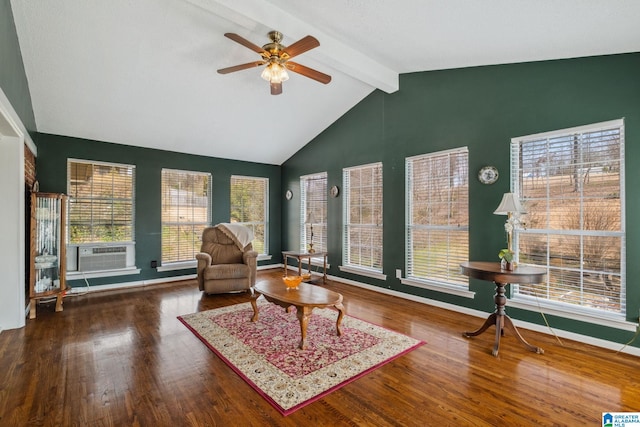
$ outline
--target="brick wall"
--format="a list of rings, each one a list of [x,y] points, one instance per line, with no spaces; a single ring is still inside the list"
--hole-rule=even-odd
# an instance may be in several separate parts
[[[25,307],[28,307],[30,300],[29,300],[31,285],[31,271],[30,266],[32,259],[31,237],[31,233],[30,220],[31,222],[30,193],[36,178],[36,159],[33,153],[25,143],[24,148],[25,190],[25,238],[27,243],[25,246],[25,270]]]
[[[34,155],[25,143],[24,148],[25,170],[25,186],[27,190],[31,189],[36,179],[36,159]]]

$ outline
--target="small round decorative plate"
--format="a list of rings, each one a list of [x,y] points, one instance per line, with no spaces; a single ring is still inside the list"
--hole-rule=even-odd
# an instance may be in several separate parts
[[[291,190],[287,190],[285,194],[285,196],[287,200],[291,200],[293,196],[293,194]]]
[[[336,197],[339,195],[339,188],[335,185],[331,187],[330,191],[330,195],[335,198]]]
[[[481,168],[478,174],[478,178],[481,183],[486,184],[492,184],[496,182],[499,176],[498,170],[493,166],[486,166]]]

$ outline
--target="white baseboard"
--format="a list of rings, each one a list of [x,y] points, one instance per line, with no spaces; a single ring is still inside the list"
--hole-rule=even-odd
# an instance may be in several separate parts
[[[257,266],[257,270],[265,270],[279,268],[283,268],[283,264],[281,263],[279,264],[270,264]]]
[[[115,290],[129,289],[164,283],[179,281],[189,280],[197,278],[197,274],[187,274],[189,275],[184,275],[162,278],[137,281],[113,283],[113,284],[94,285],[67,288],[67,295],[72,295],[85,294],[89,292],[95,292]],[[278,268],[282,268],[284,264],[274,264],[270,265],[257,266],[257,270],[264,270]]]
[[[116,290],[129,289],[164,283],[194,279],[198,276],[195,274],[186,275],[163,278],[119,283],[79,287],[72,287],[67,290],[67,295],[71,296],[81,294],[105,291]]]

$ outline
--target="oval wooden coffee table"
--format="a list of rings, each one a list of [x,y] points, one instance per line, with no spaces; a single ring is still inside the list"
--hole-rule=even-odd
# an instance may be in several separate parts
[[[254,311],[251,321],[256,322],[258,319],[258,309],[256,301],[259,296],[263,295],[266,300],[287,309],[291,306],[295,306],[297,310],[297,317],[300,323],[301,337],[299,348],[305,350],[307,346],[306,339],[308,322],[312,311],[315,307],[322,308],[332,308],[338,311],[338,316],[336,324],[337,335],[341,337],[342,333],[340,326],[344,313],[344,307],[342,303],[343,297],[340,293],[334,292],[322,287],[306,283],[301,283],[297,289],[289,289],[282,283],[265,281],[257,283],[252,289],[251,303]]]

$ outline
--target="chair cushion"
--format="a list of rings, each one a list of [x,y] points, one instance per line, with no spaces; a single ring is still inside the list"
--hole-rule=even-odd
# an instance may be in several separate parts
[[[249,277],[250,273],[250,266],[243,264],[215,264],[204,269],[204,279],[207,280],[230,279],[240,279]]]
[[[216,226],[217,227],[209,227],[204,230],[202,240],[201,252],[210,253],[212,260],[212,264],[226,264],[243,263],[243,251],[236,246],[235,242]],[[251,242],[244,250],[252,250]]]
[[[210,253],[212,260],[213,264],[242,264],[243,262],[242,252],[233,244],[215,244],[210,247]]]

